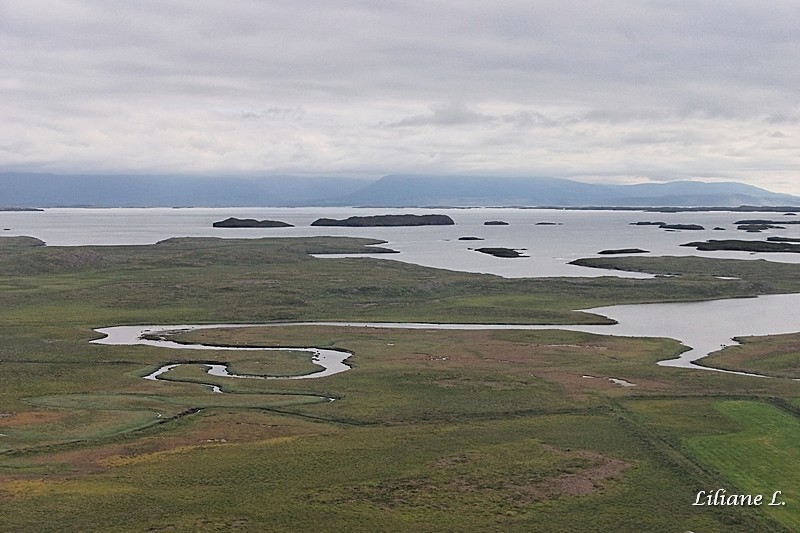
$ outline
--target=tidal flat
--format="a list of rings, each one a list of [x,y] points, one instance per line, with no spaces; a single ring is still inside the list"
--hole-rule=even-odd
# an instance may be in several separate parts
[[[310,254],[361,253],[376,240],[319,237],[272,239],[174,239],[148,246],[32,246],[30,241],[0,238],[0,502],[0,530],[38,531],[242,530],[449,531],[784,531],[794,529],[800,513],[796,506],[717,508],[691,506],[698,491],[721,487],[732,493],[782,491],[792,503],[800,492],[799,477],[786,468],[798,415],[799,383],[779,376],[770,379],[658,366],[657,362],[675,357],[686,349],[673,339],[611,336],[555,329],[490,331],[370,329],[318,325],[238,328],[236,324],[327,321],[546,324],[609,324],[607,317],[575,310],[622,304],[692,301],[800,292],[800,265],[726,259],[631,257],[597,258],[604,266],[663,275],[649,279],[595,278],[507,279],[369,258],[317,259]],[[178,355],[155,346],[99,345],[94,329],[115,325],[216,323],[232,326],[177,333],[171,340],[220,346],[287,347],[309,346],[350,351],[349,371],[314,380],[242,380],[208,375],[202,365],[215,363],[266,375],[302,374],[312,360],[294,351],[181,350]],[[182,363],[168,382],[141,379],[166,363]],[[773,418],[785,427],[773,447],[764,446],[774,435]],[[202,382],[218,386],[227,394],[216,394]]]

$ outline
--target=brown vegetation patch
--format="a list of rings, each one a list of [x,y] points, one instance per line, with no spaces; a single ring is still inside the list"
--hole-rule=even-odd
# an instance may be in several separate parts
[[[14,413],[3,413],[3,416],[0,416],[0,427],[28,427],[42,424],[55,422],[65,418],[68,414],[67,412],[47,411],[25,411]]]
[[[537,483],[523,485],[519,487],[522,492],[529,494],[533,501],[564,496],[585,496],[603,488],[605,481],[619,479],[630,464],[622,460],[587,451],[564,452],[551,447],[546,447],[553,453],[566,455],[568,453],[589,461],[591,466],[573,473],[565,473],[554,478],[547,479]]]
[[[518,511],[531,504],[558,498],[586,496],[607,488],[610,483],[621,478],[625,470],[632,465],[624,461],[589,451],[564,451],[548,446],[542,446],[555,462],[539,468],[519,465],[509,465],[499,468],[487,468],[480,456],[453,455],[442,458],[434,463],[435,470],[426,475],[361,484],[344,488],[338,487],[336,492],[322,491],[315,496],[322,503],[343,504],[368,503],[383,509],[388,509],[406,506],[444,510],[472,501],[491,502],[491,506],[499,513]]]
[[[451,485],[454,489],[464,492],[479,492],[491,488],[510,495],[518,506],[561,497],[586,496],[604,488],[607,481],[619,479],[630,464],[622,460],[587,451],[565,452],[549,446],[542,446],[549,452],[559,457],[563,462],[559,468],[563,473],[551,475],[537,471],[517,471],[496,480],[488,480],[483,476],[462,475],[453,480]]]
[[[445,388],[465,388],[480,389],[503,390],[513,390],[520,386],[520,382],[483,379],[472,379],[466,377],[462,378],[451,378],[439,379],[432,382],[434,385]]]
[[[435,463],[436,469],[442,469],[466,463],[469,459],[463,455],[454,455],[456,456],[451,456],[440,459]]]

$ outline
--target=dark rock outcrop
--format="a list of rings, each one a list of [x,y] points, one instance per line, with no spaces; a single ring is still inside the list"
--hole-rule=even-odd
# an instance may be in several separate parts
[[[484,222],[484,225],[489,226],[502,226],[509,225],[509,223],[504,221],[496,220],[490,220],[492,221],[488,221]]]

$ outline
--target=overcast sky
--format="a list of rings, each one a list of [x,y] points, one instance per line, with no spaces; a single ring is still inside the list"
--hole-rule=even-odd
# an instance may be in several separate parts
[[[0,0],[0,171],[206,174],[210,175],[311,174],[375,177],[389,173],[458,173],[570,177],[585,181],[632,182],[694,178],[742,181],[777,191],[800,194],[800,6],[796,0],[675,0],[671,1],[467,0]]]

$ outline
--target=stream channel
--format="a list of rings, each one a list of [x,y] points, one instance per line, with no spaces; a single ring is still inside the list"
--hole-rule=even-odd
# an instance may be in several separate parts
[[[203,363],[209,375],[245,379],[271,379],[276,380],[321,378],[350,370],[345,360],[353,354],[349,351],[311,347],[237,347],[179,343],[165,339],[153,338],[175,333],[200,329],[246,327],[289,326],[319,326],[438,330],[537,330],[556,329],[606,335],[637,337],[662,337],[676,339],[689,348],[677,358],[658,362],[663,366],[723,372],[758,377],[765,377],[755,374],[729,371],[698,365],[696,361],[722,348],[736,343],[734,337],[769,335],[800,332],[800,294],[763,295],[756,298],[727,299],[699,302],[619,305],[587,309],[582,311],[605,316],[616,321],[614,325],[537,325],[515,324],[463,324],[352,322],[311,322],[248,324],[159,325],[121,326],[95,329],[105,337],[90,342],[107,345],[144,345],[175,349],[210,350],[309,351],[312,355],[312,362],[321,367],[320,371],[294,376],[265,376],[230,374],[226,365]],[[165,379],[158,377],[180,364],[168,364],[143,377],[150,380]],[[214,384],[205,384],[218,393],[223,392]]]

